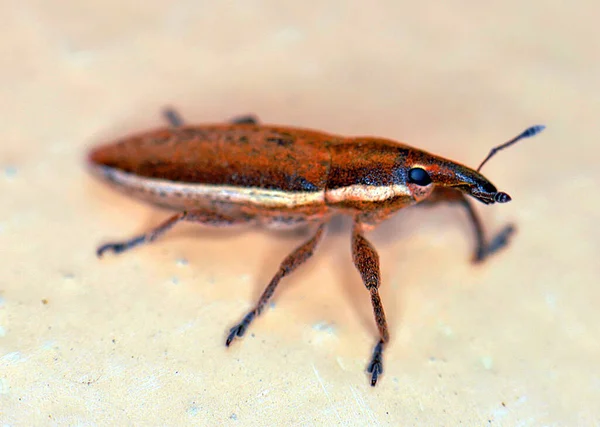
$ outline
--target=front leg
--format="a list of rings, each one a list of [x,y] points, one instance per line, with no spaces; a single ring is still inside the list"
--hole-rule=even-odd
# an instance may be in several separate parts
[[[375,386],[379,377],[383,372],[383,367],[382,358],[384,346],[389,340],[389,333],[384,311],[378,289],[380,285],[380,275],[379,258],[377,252],[363,234],[363,225],[358,218],[355,218],[352,235],[352,253],[354,263],[362,278],[363,282],[370,294],[375,318],[379,332],[380,338],[374,349],[371,361],[367,369],[371,376],[371,385]]]
[[[426,206],[441,202],[458,203],[466,210],[475,235],[476,245],[473,258],[473,262],[478,263],[482,262],[489,256],[495,253],[507,245],[511,236],[515,231],[515,227],[511,224],[507,225],[489,241],[486,240],[482,224],[480,219],[472,204],[464,194],[458,190],[446,187],[438,187],[432,192],[431,196],[420,204]]]

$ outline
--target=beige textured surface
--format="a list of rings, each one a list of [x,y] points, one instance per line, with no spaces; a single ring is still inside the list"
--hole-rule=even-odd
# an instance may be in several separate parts
[[[359,1],[312,2],[250,1],[205,2],[183,1],[80,1],[0,1],[0,82],[0,425],[452,425],[555,426],[600,424],[600,330],[598,158],[600,104],[598,2],[504,1],[492,7],[476,1],[422,2],[379,1],[377,9]],[[168,214],[120,196],[88,176],[81,161],[87,148],[105,139],[159,124],[158,109],[169,103],[177,106],[189,121],[215,121],[252,111],[268,122],[306,126],[345,134],[373,134],[401,140],[475,166],[493,145],[540,121],[549,125],[544,134],[498,156],[484,170],[491,180],[514,197],[512,204],[479,208],[490,231],[512,220],[520,229],[511,247],[477,269],[468,263],[472,242],[463,212],[450,207],[401,213],[370,235],[382,258],[384,301],[394,338],[385,355],[385,373],[377,388],[370,388],[364,369],[376,337],[368,297],[350,261],[348,221],[337,223],[312,263],[285,282],[273,308],[253,324],[252,334],[226,351],[225,332],[251,305],[285,253],[299,242],[298,236],[253,230],[240,233],[182,226],[160,242],[118,257],[94,258],[97,244],[144,230]]]

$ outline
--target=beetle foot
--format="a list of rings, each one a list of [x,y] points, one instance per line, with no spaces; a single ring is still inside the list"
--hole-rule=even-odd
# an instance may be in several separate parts
[[[128,241],[122,242],[112,243],[108,243],[101,246],[97,249],[96,253],[98,257],[102,257],[105,252],[112,252],[116,254],[119,254],[128,250],[142,243],[146,240],[146,236],[139,236]]]
[[[494,236],[488,244],[484,247],[479,247],[473,260],[474,263],[479,263],[483,262],[486,258],[508,245],[511,237],[517,229],[511,223],[502,229],[499,233]]]
[[[176,128],[180,127],[184,125],[184,121],[180,113],[175,109],[171,107],[167,107],[162,110],[162,114],[164,118],[168,123],[171,127]]]
[[[376,345],[374,349],[372,358],[366,371],[371,374],[371,386],[375,386],[377,382],[378,378],[383,372],[382,354],[383,352],[383,341],[379,341],[377,345]]]
[[[256,116],[250,114],[248,115],[243,115],[235,117],[229,121],[233,124],[247,124],[256,125],[260,122]]]
[[[250,311],[239,324],[231,328],[228,336],[226,342],[227,348],[236,337],[242,337],[255,316],[255,311]]]

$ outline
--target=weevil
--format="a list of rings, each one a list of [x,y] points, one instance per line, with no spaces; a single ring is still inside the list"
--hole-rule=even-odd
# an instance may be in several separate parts
[[[367,368],[371,385],[375,386],[383,371],[383,349],[389,341],[388,326],[379,292],[380,280],[379,255],[364,234],[400,209],[415,205],[429,205],[444,202],[456,203],[466,209],[475,237],[474,262],[480,262],[506,245],[514,229],[510,224],[492,238],[486,240],[480,219],[467,196],[486,204],[505,203],[511,200],[508,194],[498,190],[479,170],[498,151],[542,131],[545,126],[535,125],[509,141],[492,149],[477,170],[392,140],[370,137],[345,137],[307,129],[260,124],[254,116],[242,116],[225,123],[195,126],[187,126],[175,110],[167,109],[163,112],[169,126],[129,136],[90,151],[88,159],[92,172],[118,189],[134,197],[178,212],[148,232],[123,241],[104,244],[96,250],[99,257],[109,251],[118,254],[142,244],[152,242],[180,221],[188,221],[216,227],[253,224],[281,228],[307,226],[314,229],[309,238],[286,257],[254,306],[227,334],[226,346],[241,337],[270,300],[280,281],[310,259],[324,236],[327,224],[334,215],[350,215],[353,219],[351,238],[352,259],[369,293],[379,336]]]

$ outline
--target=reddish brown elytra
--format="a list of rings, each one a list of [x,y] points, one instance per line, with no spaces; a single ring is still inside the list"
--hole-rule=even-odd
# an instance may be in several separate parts
[[[260,124],[252,117],[242,117],[225,124],[186,126],[174,110],[166,110],[165,115],[171,126],[135,135],[95,149],[89,155],[89,164],[94,173],[123,192],[152,203],[179,211],[154,229],[125,241],[105,244],[96,250],[99,256],[107,252],[121,253],[143,243],[151,242],[180,221],[190,221],[209,226],[222,227],[237,224],[256,224],[274,227],[293,227],[311,224],[315,229],[314,234],[285,258],[253,309],[230,331],[225,343],[228,347],[236,337],[241,337],[272,296],[279,282],[311,257],[325,233],[325,226],[334,214],[350,215],[354,221],[351,240],[353,261],[370,295],[379,335],[368,369],[373,387],[383,371],[382,359],[383,349],[389,339],[388,329],[378,289],[380,285],[379,256],[364,233],[402,208],[417,204],[422,205],[447,202],[460,204],[468,214],[476,239],[474,262],[480,262],[506,245],[514,227],[509,225],[489,241],[485,239],[481,223],[467,196],[471,196],[486,204],[510,202],[508,194],[501,192],[479,172],[480,167],[498,151],[524,138],[531,137],[543,130],[544,126],[533,126],[506,143],[493,149],[477,170],[391,140],[369,137],[345,137],[304,129]]]

